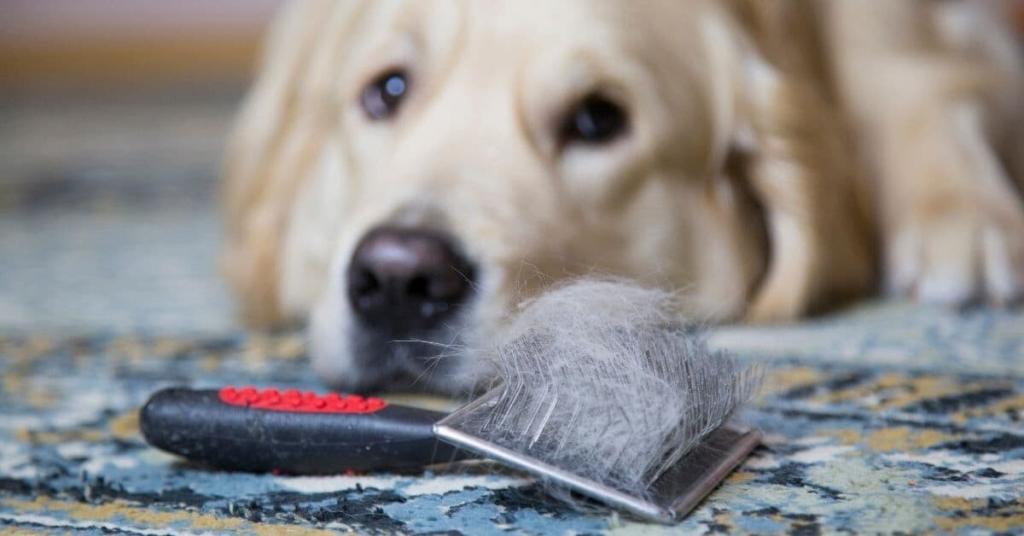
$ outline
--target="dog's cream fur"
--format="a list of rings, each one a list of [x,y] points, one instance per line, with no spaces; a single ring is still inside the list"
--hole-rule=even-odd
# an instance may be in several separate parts
[[[995,0],[624,0],[488,1],[297,0],[284,10],[273,29],[260,76],[241,115],[229,152],[226,185],[228,235],[225,265],[251,324],[264,326],[312,316],[312,357],[325,377],[357,386],[362,373],[347,345],[351,323],[341,287],[345,263],[364,232],[382,223],[439,228],[454,235],[481,268],[476,297],[451,331],[452,340],[486,337],[511,305],[554,280],[585,272],[616,274],[690,290],[693,313],[712,319],[786,320],[883,286],[892,292],[956,305],[978,297],[1009,303],[1024,291],[1024,210],[1019,193],[1024,174],[1024,80],[1019,45],[999,21]],[[613,95],[627,106],[631,123],[629,137],[606,147],[557,147],[552,130],[573,101],[595,88]],[[412,73],[412,90],[398,117],[383,123],[368,122],[357,99],[366,82],[397,65]],[[469,384],[478,372],[469,362],[451,371],[453,385]]]

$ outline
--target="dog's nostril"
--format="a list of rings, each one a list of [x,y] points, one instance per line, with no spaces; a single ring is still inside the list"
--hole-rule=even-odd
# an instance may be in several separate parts
[[[379,282],[375,276],[371,272],[364,270],[358,270],[355,276],[355,281],[352,282],[352,286],[355,287],[356,291],[364,294],[368,294],[377,291],[380,286]]]
[[[368,233],[355,249],[347,275],[348,296],[354,311],[367,327],[396,336],[433,327],[458,306],[468,295],[471,289],[473,268],[447,237],[438,233],[411,229],[379,228]]]
[[[349,276],[350,295],[352,298],[352,304],[358,310],[365,310],[373,307],[375,301],[380,299],[380,283],[376,277],[370,272],[366,270],[351,270]]]
[[[429,291],[430,286],[427,277],[420,275],[421,276],[416,276],[411,279],[407,287],[407,293],[412,297],[416,297],[424,299],[428,299],[432,297]]]

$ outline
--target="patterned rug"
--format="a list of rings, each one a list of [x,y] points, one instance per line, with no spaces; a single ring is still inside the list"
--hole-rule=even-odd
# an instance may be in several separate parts
[[[127,533],[256,532],[339,530],[374,532],[496,534],[505,532],[572,533],[638,530],[639,524],[608,514],[578,514],[549,501],[531,481],[489,464],[477,463],[443,467],[421,474],[296,477],[218,472],[190,464],[149,448],[138,436],[137,407],[158,387],[185,384],[203,387],[240,383],[316,389],[318,385],[303,363],[301,340],[298,336],[189,338],[94,336],[65,338],[10,336],[0,338],[3,418],[0,422],[0,527],[114,530]],[[1024,527],[1024,428],[1024,380],[1007,375],[948,374],[783,360],[772,364],[767,393],[744,417],[767,432],[764,446],[679,528],[697,532],[909,532],[981,529],[1002,532]]]
[[[900,304],[872,304],[793,326],[768,328],[730,327],[715,330],[712,343],[769,364],[767,390],[743,417],[766,432],[765,444],[685,521],[676,527],[646,525],[606,512],[576,512],[555,504],[530,480],[489,463],[464,463],[417,473],[297,477],[220,472],[184,462],[148,447],[138,436],[137,408],[154,390],[171,385],[210,387],[227,383],[321,389],[305,363],[303,339],[297,335],[261,336],[242,333],[233,322],[231,305],[213,269],[218,236],[211,169],[230,103],[209,105],[203,98],[139,103],[103,100],[103,106],[44,102],[0,105],[0,239],[0,532],[70,532],[128,534],[261,533],[558,534],[605,533],[1010,533],[1024,531],[1024,318],[1019,311],[977,310],[959,312]],[[189,138],[169,141],[145,126],[158,123]],[[140,106],[146,113],[136,124],[110,118],[138,117]],[[89,137],[98,131],[113,139],[102,143]],[[104,158],[127,143],[133,150]]]

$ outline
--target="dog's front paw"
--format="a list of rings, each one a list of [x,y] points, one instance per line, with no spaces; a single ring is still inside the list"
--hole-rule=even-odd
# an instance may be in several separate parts
[[[924,302],[958,306],[982,299],[997,304],[1008,304],[1018,301],[1024,294],[1024,208],[1016,197],[986,202],[970,202],[923,214],[913,214],[913,207],[901,224],[892,229],[886,243],[886,284],[890,294],[912,296]]]

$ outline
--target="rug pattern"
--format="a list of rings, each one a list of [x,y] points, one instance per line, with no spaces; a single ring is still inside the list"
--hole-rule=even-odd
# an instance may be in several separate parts
[[[59,337],[10,335],[0,338],[0,408],[0,527],[118,532],[131,534],[228,533],[316,533],[324,531],[491,534],[661,531],[788,533],[877,532],[1011,532],[1024,528],[1024,380],[1012,375],[972,375],[820,364],[780,357],[771,367],[767,391],[743,418],[766,431],[765,446],[678,527],[648,527],[610,513],[579,513],[551,503],[532,481],[484,462],[463,464],[422,473],[299,477],[222,473],[186,463],[145,446],[137,431],[137,408],[154,389],[178,383],[202,387],[239,383],[316,389],[318,384],[303,364],[303,341],[298,336],[177,338],[109,336]]]

